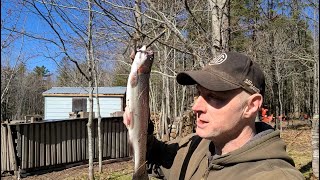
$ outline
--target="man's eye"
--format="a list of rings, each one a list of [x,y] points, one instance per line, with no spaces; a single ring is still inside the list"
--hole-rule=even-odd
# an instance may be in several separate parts
[[[208,94],[208,98],[211,100],[216,101],[222,101],[226,100],[222,97],[219,97],[215,95],[210,94],[209,96]]]
[[[208,97],[212,99],[220,99],[220,97],[215,96],[217,95],[209,94]]]

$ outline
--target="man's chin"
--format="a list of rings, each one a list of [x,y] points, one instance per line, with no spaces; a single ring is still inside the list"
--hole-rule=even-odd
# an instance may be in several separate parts
[[[216,134],[209,133],[203,130],[204,129],[196,128],[196,134],[200,137],[204,139],[206,139],[211,141],[216,138],[215,137]]]
[[[196,130],[196,134],[200,137],[204,139],[208,139],[208,135],[204,132],[204,130],[197,127]]]

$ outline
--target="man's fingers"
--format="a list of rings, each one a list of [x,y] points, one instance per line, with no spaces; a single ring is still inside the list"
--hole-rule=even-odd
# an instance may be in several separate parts
[[[130,120],[131,116],[130,118],[128,107],[127,108],[126,106],[125,111],[123,115],[123,122],[127,127],[128,128],[130,124],[131,118]]]

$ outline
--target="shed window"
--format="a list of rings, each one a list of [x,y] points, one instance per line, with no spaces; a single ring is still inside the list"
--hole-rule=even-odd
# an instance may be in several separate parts
[[[74,97],[76,98],[72,98],[72,112],[87,112],[87,98],[82,98]]]

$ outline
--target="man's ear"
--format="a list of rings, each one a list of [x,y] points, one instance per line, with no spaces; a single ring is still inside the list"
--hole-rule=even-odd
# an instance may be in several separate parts
[[[244,113],[245,114],[243,114],[245,118],[249,118],[256,117],[257,112],[259,111],[263,102],[263,98],[261,94],[254,94],[252,95],[248,98]]]

